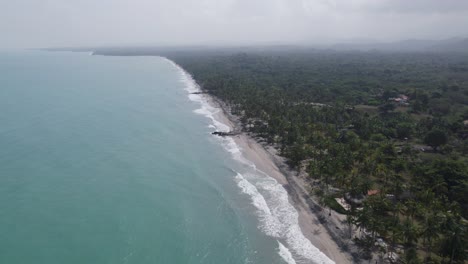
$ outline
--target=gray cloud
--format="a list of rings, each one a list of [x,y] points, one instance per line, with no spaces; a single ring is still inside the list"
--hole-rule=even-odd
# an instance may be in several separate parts
[[[390,12],[397,13],[419,13],[426,14],[449,13],[455,13],[466,12],[468,9],[468,2],[463,0],[410,0],[412,1],[404,0],[384,0],[380,1],[356,1],[361,3],[364,11],[372,11],[388,13]]]
[[[20,0],[8,1],[4,0],[0,5],[0,47],[28,47],[105,45],[120,44],[124,45],[147,44],[159,45],[182,44],[237,44],[260,43],[300,43],[304,44],[323,43],[356,39],[371,39],[381,41],[389,41],[410,38],[442,38],[468,35],[466,29],[468,25],[468,1],[460,0],[259,0],[80,0]]]

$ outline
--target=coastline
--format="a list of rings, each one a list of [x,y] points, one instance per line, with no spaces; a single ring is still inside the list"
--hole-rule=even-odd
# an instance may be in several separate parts
[[[172,60],[162,57],[169,63],[179,70],[181,75],[181,81],[187,85],[185,89],[189,94],[189,100],[200,103],[201,107],[193,112],[204,115],[212,120],[214,128],[218,131],[239,131],[239,135],[222,137],[230,145],[235,144],[235,150],[226,149],[239,161],[252,167],[261,180],[270,182],[270,186],[255,186],[238,173],[236,179],[243,192],[250,195],[253,203],[260,213],[260,222],[267,221],[260,225],[274,226],[273,230],[263,230],[270,236],[277,239],[279,244],[280,254],[288,264],[296,263],[291,254],[281,242],[286,242],[298,256],[302,263],[335,263],[342,264],[353,263],[351,255],[343,250],[344,244],[340,237],[344,235],[343,232],[333,233],[331,226],[339,230],[344,230],[343,221],[345,217],[333,212],[327,217],[326,226],[320,219],[320,213],[325,213],[309,193],[304,176],[300,177],[294,171],[290,170],[284,159],[278,155],[274,147],[260,143],[250,135],[242,130],[242,125],[238,116],[231,114],[229,105],[214,96],[207,93],[203,93],[201,88],[187,71]],[[277,200],[282,204],[270,209],[263,196],[259,192],[259,187],[265,189],[275,189],[275,193],[268,194],[278,196]],[[285,248],[287,252],[280,252]]]
[[[229,106],[221,100],[207,93],[199,93],[201,89],[192,77],[179,65],[166,57],[158,56],[170,63],[182,73],[181,80],[187,84],[186,90],[189,94],[190,100],[198,102],[203,106],[194,112],[205,115],[203,105],[207,104],[210,109],[215,111],[206,116],[211,118],[217,129],[224,131],[240,131],[239,135],[226,137],[231,138],[240,149],[241,156],[249,161],[263,177],[273,178],[277,184],[286,190],[288,204],[294,208],[297,213],[296,224],[298,231],[305,240],[295,241],[295,245],[300,247],[302,242],[308,241],[311,247],[306,246],[299,249],[301,261],[295,262],[289,250],[278,239],[280,254],[289,264],[294,263],[354,263],[351,254],[341,249],[349,246],[347,240],[342,238],[345,226],[342,222],[347,218],[332,211],[330,217],[322,208],[309,193],[310,186],[307,182],[305,173],[299,174],[289,168],[283,157],[279,156],[273,146],[261,143],[252,136],[241,130],[242,126],[238,116],[231,114]],[[283,248],[287,251],[282,253]],[[95,56],[99,54],[91,53]]]
[[[261,143],[241,129],[241,124],[238,117],[230,113],[229,106],[219,99],[209,94],[203,94],[204,98],[211,106],[221,110],[216,113],[216,119],[229,126],[231,130],[240,131],[240,134],[232,137],[236,143],[241,149],[242,154],[249,160],[254,163],[257,168],[268,176],[273,178],[287,190],[290,202],[298,212],[299,225],[304,236],[317,248],[329,258],[336,263],[353,263],[351,255],[347,252],[341,249],[344,241],[338,240],[342,234],[334,233],[330,235],[331,228],[344,231],[345,226],[342,222],[347,218],[344,216],[332,211],[330,217],[318,204],[308,192],[309,185],[305,179],[305,173],[300,174],[290,169],[286,163],[284,158],[278,155],[276,150],[273,146]],[[328,225],[326,226],[319,218],[325,216]]]

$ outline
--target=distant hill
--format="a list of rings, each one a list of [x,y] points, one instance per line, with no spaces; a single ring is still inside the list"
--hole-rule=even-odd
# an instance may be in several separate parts
[[[155,45],[141,46],[116,46],[94,47],[77,47],[73,48],[67,47],[41,49],[51,51],[92,51],[97,55],[118,55],[123,56],[164,55],[178,53],[186,53],[201,52],[205,54],[223,54],[227,55],[235,53],[260,53],[264,54],[281,52],[286,53],[290,52],[295,53],[299,52],[308,53],[335,51],[375,51],[398,52],[457,52],[468,53],[468,37],[460,37],[441,40],[432,40],[412,39],[395,42],[381,43],[367,41],[340,43],[329,45],[314,45],[310,44],[292,45],[270,45],[218,46],[214,45],[202,46],[159,46]]]
[[[468,52],[468,38],[450,38],[452,39],[436,40],[423,40],[413,39],[400,41],[396,42],[382,43],[343,43],[335,44],[329,47],[330,49],[342,51],[350,50],[365,51],[370,51],[374,50],[378,51],[407,52]]]
[[[468,52],[468,38],[452,38],[454,39],[443,40],[445,41],[440,41],[429,48],[430,50],[439,51],[443,51],[464,52]]]

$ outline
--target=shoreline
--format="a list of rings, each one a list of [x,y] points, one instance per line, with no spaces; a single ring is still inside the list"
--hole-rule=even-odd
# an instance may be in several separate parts
[[[346,226],[342,223],[347,217],[332,211],[330,216],[328,216],[328,210],[324,210],[313,198],[308,191],[310,185],[306,182],[306,173],[298,173],[290,169],[286,163],[284,158],[278,155],[277,151],[273,146],[260,142],[252,136],[242,130],[242,126],[238,117],[230,113],[229,106],[221,100],[210,94],[202,94],[202,97],[213,107],[220,110],[215,116],[221,122],[228,126],[233,131],[239,131],[240,135],[232,136],[231,137],[241,149],[241,151],[245,158],[254,163],[257,168],[268,176],[274,179],[286,189],[290,204],[297,210],[300,229],[305,237],[318,249],[330,259],[336,263],[354,263],[350,253],[342,250],[346,243],[341,237],[343,234],[332,233],[330,229],[334,228],[343,232]],[[326,224],[322,222],[324,215],[326,218]]]
[[[284,158],[278,155],[277,151],[273,146],[259,142],[251,135],[242,130],[242,125],[238,116],[231,114],[229,105],[209,93],[202,93],[197,94],[210,106],[220,111],[213,115],[214,119],[226,126],[232,131],[239,131],[240,135],[230,136],[240,148],[242,153],[246,159],[253,163],[263,174],[274,179],[286,190],[289,202],[298,214],[298,222],[300,230],[304,236],[310,243],[330,260],[338,264],[344,264],[357,262],[347,250],[343,250],[343,248],[349,248],[351,239],[343,239],[345,226],[342,222],[347,218],[333,211],[330,216],[325,216],[325,211],[309,193],[308,189],[311,187],[307,182],[305,173],[300,174],[290,169],[286,163]],[[167,61],[174,66],[179,69],[193,81],[197,92],[202,90],[188,72],[169,58],[162,56],[157,56]],[[188,89],[189,95],[195,92]],[[91,56],[101,55],[93,52]]]

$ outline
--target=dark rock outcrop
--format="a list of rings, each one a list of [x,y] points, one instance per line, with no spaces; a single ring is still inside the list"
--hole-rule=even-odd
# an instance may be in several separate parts
[[[216,131],[211,133],[214,135],[221,136],[223,137],[228,136],[234,136],[239,134],[239,132],[230,131],[228,132]]]

